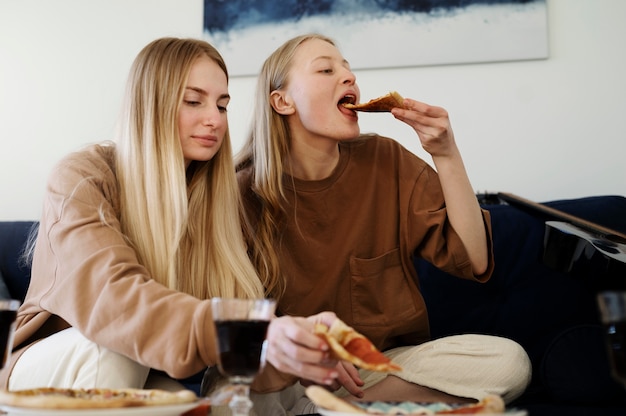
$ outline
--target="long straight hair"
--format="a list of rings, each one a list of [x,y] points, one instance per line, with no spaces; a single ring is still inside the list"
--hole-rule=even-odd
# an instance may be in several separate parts
[[[153,279],[169,287],[202,298],[217,296],[230,297],[262,297],[264,293],[263,285],[250,261],[242,233],[241,206],[232,157],[232,147],[228,130],[216,155],[209,162],[193,161],[186,170],[178,130],[178,115],[191,67],[198,58],[206,56],[219,65],[228,78],[227,68],[218,51],[206,42],[194,39],[163,38],[151,42],[139,53],[130,70],[117,136],[116,169],[120,192],[122,231],[137,252],[140,263],[147,268]]]
[[[270,102],[270,95],[273,91],[285,88],[289,81],[288,76],[296,51],[301,44],[311,39],[319,39],[335,45],[333,40],[323,35],[312,33],[290,39],[273,52],[264,62],[257,82],[254,115],[249,135],[242,148],[235,157],[235,165],[238,170],[251,165],[253,172],[252,188],[261,202],[261,211],[257,228],[249,232],[249,239],[254,242],[250,251],[253,262],[267,288],[279,293],[284,290],[285,280],[281,273],[277,249],[280,244],[280,232],[279,225],[286,210],[286,201],[283,183],[283,176],[291,142],[291,135],[286,118],[275,111]]]

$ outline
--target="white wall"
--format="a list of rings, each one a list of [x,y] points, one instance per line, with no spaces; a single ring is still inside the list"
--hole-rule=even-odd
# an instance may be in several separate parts
[[[356,72],[363,100],[397,89],[405,96],[447,108],[474,187],[478,191],[507,191],[537,201],[607,194],[626,195],[626,49],[623,44],[626,39],[626,0],[548,0],[550,58],[546,60],[363,71]],[[129,65],[139,50],[152,39],[168,35],[202,37],[202,0],[0,0],[0,220],[38,219],[46,177],[53,164],[66,153],[85,144],[111,138]],[[233,97],[229,111],[232,137],[239,148],[250,117],[255,78],[232,78],[230,92]],[[411,130],[387,114],[364,114],[360,117],[362,129],[394,137],[430,162]],[[420,39],[406,39],[409,46]],[[349,60],[350,51],[342,51]]]

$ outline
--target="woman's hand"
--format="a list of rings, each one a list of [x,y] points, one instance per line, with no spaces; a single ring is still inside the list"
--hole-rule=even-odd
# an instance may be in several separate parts
[[[361,398],[365,395],[361,387],[365,384],[360,377],[357,369],[350,363],[343,361],[339,361],[335,368],[338,373],[338,377],[334,380],[332,384],[328,385],[329,390],[335,391],[343,387],[351,394],[356,397]],[[319,384],[309,380],[305,380],[303,379],[299,382],[306,387],[313,384]]]
[[[330,327],[336,318],[335,314],[331,312],[324,312],[306,318],[285,316],[273,319],[269,326],[267,340],[268,340],[267,359],[274,367],[280,371],[299,376],[303,385],[318,384],[325,385],[332,390],[336,390],[343,386],[353,395],[361,397],[363,393],[360,388],[363,384],[355,367],[348,363],[335,360],[330,357],[329,348],[326,342],[313,333],[315,324],[320,322]]]
[[[268,329],[267,342],[268,340],[267,359],[277,370],[287,373],[331,387],[339,375],[335,368],[337,361],[330,358],[328,346],[326,342],[313,333],[315,323],[323,323],[330,326],[336,317],[334,313],[325,312],[308,318],[284,316],[272,320]]]
[[[457,152],[456,145],[448,113],[444,108],[429,105],[425,103],[405,98],[404,102],[405,108],[396,108],[392,109],[392,113],[396,119],[404,122],[413,128],[418,135],[423,148],[434,157],[454,155]]]

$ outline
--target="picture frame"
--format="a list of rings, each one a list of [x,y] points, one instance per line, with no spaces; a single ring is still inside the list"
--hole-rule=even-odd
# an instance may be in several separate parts
[[[418,0],[320,0],[313,2],[297,0],[204,0],[204,20],[203,37],[219,50],[228,64],[232,76],[252,76],[258,73],[264,60],[281,44],[290,38],[304,33],[317,32],[332,38],[349,61],[353,70],[459,64],[521,60],[546,59],[548,55],[547,0],[445,0],[434,1]]]

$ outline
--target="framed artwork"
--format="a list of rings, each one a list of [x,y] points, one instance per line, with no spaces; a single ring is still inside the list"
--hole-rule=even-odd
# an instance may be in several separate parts
[[[288,39],[301,34],[313,32],[321,33],[335,40],[339,48],[349,61],[353,70],[539,59],[548,58],[547,0],[204,0],[204,38],[218,48],[227,62],[231,76],[249,76],[258,74],[263,61],[281,44]]]

